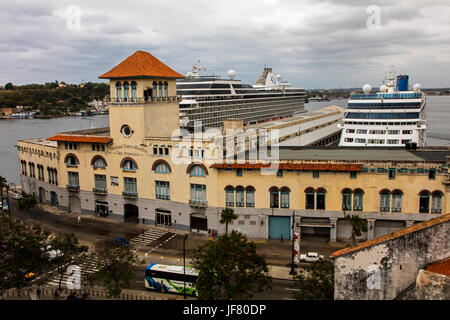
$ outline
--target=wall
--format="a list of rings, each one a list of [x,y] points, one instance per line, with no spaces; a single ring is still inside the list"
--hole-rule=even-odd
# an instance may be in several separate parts
[[[391,239],[389,235],[385,236],[387,240],[376,243],[377,239],[373,240],[376,244],[365,247],[359,250],[346,253],[334,257],[335,273],[335,300],[358,300],[363,299],[376,300],[393,299],[416,280],[419,270],[428,264],[448,257],[450,250],[450,215],[446,215],[399,231],[416,230]],[[418,229],[422,225],[429,226],[423,229]],[[439,219],[440,223],[434,224]]]

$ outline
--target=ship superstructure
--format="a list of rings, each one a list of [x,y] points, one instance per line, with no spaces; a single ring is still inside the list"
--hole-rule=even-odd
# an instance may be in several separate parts
[[[267,121],[281,119],[305,112],[304,105],[306,96],[304,88],[293,88],[290,83],[281,82],[281,75],[274,75],[271,68],[264,68],[263,73],[254,85],[246,84],[239,80],[235,80],[235,73],[232,69],[228,73],[228,80],[214,75],[201,76],[200,71],[206,69],[198,62],[186,76],[186,78],[177,80],[177,95],[182,97],[180,104],[180,125],[188,130],[192,130],[196,124],[206,127],[222,127],[225,119],[243,119],[244,125],[261,123]]]
[[[379,92],[371,93],[372,87],[366,83],[363,88],[363,94],[351,94],[343,122],[340,126],[343,129],[339,146],[353,146],[358,147],[362,146],[385,147],[425,146],[426,138],[426,96],[420,89],[420,84],[415,84],[411,90],[408,83],[409,75],[394,75],[393,68],[380,87]]]

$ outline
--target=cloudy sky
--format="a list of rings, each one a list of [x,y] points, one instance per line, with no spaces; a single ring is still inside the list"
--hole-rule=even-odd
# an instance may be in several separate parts
[[[225,1],[187,0],[154,1],[54,0],[27,1],[13,0],[0,0],[0,86],[10,81],[16,84],[39,83],[57,80],[72,83],[84,81],[101,81],[96,77],[110,69],[137,50],[147,50],[180,73],[186,74],[199,58],[209,73],[225,75],[228,69],[235,69],[237,78],[253,85],[266,64],[284,79],[299,87],[320,88],[358,87],[366,83],[379,85],[390,65],[394,65],[397,72],[410,74],[412,81],[421,83],[423,87],[448,87],[450,66],[450,0],[399,0],[395,1],[357,0],[229,0]]]

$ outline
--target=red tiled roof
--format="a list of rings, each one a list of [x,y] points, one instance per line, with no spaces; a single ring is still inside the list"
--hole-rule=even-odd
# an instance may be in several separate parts
[[[364,165],[360,164],[327,164],[305,163],[279,163],[278,168],[282,170],[292,170],[315,171],[362,171]],[[210,166],[211,168],[224,169],[252,169],[269,168],[271,164],[253,163],[246,163],[240,164],[238,163],[228,164],[214,164]]]
[[[353,252],[373,246],[402,236],[431,227],[435,225],[450,221],[450,214],[445,214],[433,219],[412,225],[412,226],[401,229],[392,233],[369,240],[361,243],[355,246],[350,247],[339,250],[332,253],[331,257],[335,258],[336,257]]]
[[[448,276],[450,276],[450,257],[443,260],[435,262],[436,263],[431,264],[426,267],[426,270],[432,272]]]
[[[98,78],[105,79],[123,78],[142,77],[172,78],[184,78],[184,76],[178,73],[149,53],[144,51],[137,51],[115,67]]]
[[[100,143],[105,144],[110,143],[113,139],[109,137],[89,136],[85,136],[65,135],[56,135],[54,136],[49,138],[46,140],[53,141],[60,141],[71,142]]]

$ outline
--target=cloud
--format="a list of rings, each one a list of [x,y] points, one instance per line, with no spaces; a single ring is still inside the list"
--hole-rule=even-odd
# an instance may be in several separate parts
[[[179,72],[186,73],[199,58],[210,72],[223,75],[231,68],[236,70],[238,79],[253,84],[265,65],[272,67],[276,73],[281,73],[284,80],[305,88],[319,88],[361,85],[366,82],[379,84],[390,65],[394,64],[400,72],[408,73],[425,87],[449,86],[447,77],[442,71],[450,68],[450,4],[445,0],[431,0],[425,5],[418,0],[400,1],[323,0],[208,1],[204,0],[136,1],[131,5],[125,2],[74,0],[44,0],[37,2],[3,0],[0,6],[0,58],[6,66],[0,69],[0,84],[11,81],[15,83],[43,82],[56,79],[67,82],[98,81],[97,76],[108,70],[137,50],[147,50]],[[367,6],[376,5],[380,10],[380,28],[372,30],[367,27],[369,15]],[[70,6],[79,8],[81,13],[78,28],[70,28],[71,16]]]

